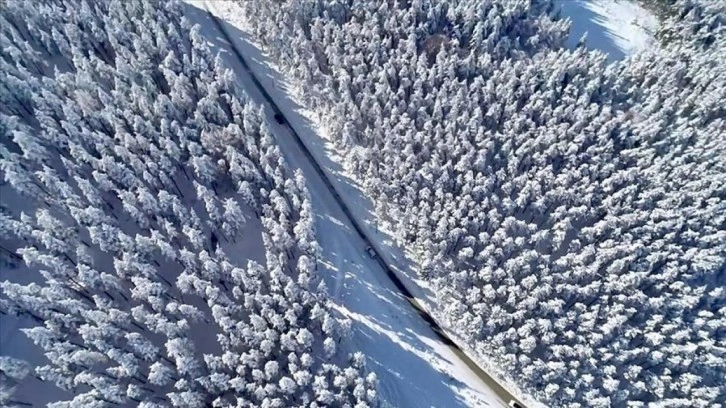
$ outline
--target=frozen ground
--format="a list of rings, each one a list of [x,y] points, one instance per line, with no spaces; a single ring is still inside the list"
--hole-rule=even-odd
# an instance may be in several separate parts
[[[302,170],[308,182],[317,216],[316,226],[320,243],[324,253],[323,270],[331,294],[342,313],[350,317],[354,323],[353,345],[366,353],[371,367],[379,375],[381,396],[392,407],[505,407],[507,402],[500,399],[495,391],[485,384],[456,355],[454,351],[440,341],[400,294],[382,269],[364,254],[364,244],[347,220],[344,213],[287,129],[277,124],[276,138],[291,166]],[[374,235],[386,259],[428,311],[434,307],[428,300],[430,294],[424,282],[416,280],[409,256],[392,242],[384,227],[377,234],[370,200],[360,191],[358,185],[342,167],[341,163],[313,115],[295,102],[295,90],[280,76],[275,67],[250,40],[244,29],[243,20],[234,5],[222,0],[206,3],[215,15],[220,16],[225,30],[248,61],[250,68],[300,135],[336,188],[369,235]],[[229,45],[203,12],[204,1],[189,1],[188,18],[203,26],[203,32],[237,74],[237,78],[253,100],[264,104],[264,98],[255,87],[248,72],[229,51]]]
[[[609,61],[614,61],[622,59],[638,51],[643,50],[654,44],[653,34],[657,28],[658,20],[653,13],[631,0],[556,0],[556,6],[561,6],[562,18],[570,18],[572,22],[568,45],[574,47],[583,35],[587,33],[587,44],[589,48],[600,50],[608,54]]]

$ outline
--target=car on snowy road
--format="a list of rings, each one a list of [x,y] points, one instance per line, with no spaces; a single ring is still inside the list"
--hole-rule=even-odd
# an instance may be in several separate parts
[[[375,250],[370,246],[366,246],[365,250],[371,259],[372,258],[376,258],[377,254]]]

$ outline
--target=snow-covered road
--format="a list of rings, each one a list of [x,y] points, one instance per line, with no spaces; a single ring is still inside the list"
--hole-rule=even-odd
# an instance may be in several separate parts
[[[378,263],[367,256],[364,251],[366,244],[358,234],[326,183],[303,151],[286,125],[273,124],[273,128],[277,141],[292,169],[301,169],[306,178],[317,217],[316,224],[318,239],[323,251],[321,266],[332,297],[340,311],[353,320],[352,347],[362,350],[368,356],[369,366],[379,376],[381,397],[391,407],[503,407],[507,404],[471,370],[457,355],[455,350],[443,343],[430,327],[402,295]],[[186,17],[202,26],[202,33],[221,54],[227,64],[236,74],[237,80],[255,102],[266,106],[271,119],[273,111],[256,85],[251,74],[235,55],[216,23],[206,12],[203,1],[189,1]],[[315,132],[308,122],[296,120],[291,124],[298,133]],[[234,42],[243,35],[232,25],[221,22]],[[285,106],[279,107],[287,117]]]

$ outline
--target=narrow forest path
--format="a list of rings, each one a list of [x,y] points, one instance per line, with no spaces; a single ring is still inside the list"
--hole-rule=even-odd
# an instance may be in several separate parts
[[[230,68],[235,72],[238,81],[254,101],[265,106],[277,141],[286,159],[293,169],[301,169],[307,181],[317,218],[316,225],[318,239],[323,251],[321,265],[335,301],[343,313],[353,320],[353,345],[366,354],[381,382],[380,391],[384,400],[396,407],[453,407],[460,406],[505,407],[507,402],[515,398],[474,363],[447,335],[436,322],[419,304],[411,292],[381,256],[371,259],[365,252],[366,246],[371,246],[380,254],[379,246],[369,237],[314,156],[303,141],[298,130],[313,131],[310,126],[289,120],[288,103],[281,107],[251,70],[245,57],[236,44],[243,36],[234,26],[215,17],[208,10],[204,1],[189,1],[189,19],[202,26],[202,34],[218,49]],[[286,118],[285,124],[278,124],[272,118],[276,113]]]

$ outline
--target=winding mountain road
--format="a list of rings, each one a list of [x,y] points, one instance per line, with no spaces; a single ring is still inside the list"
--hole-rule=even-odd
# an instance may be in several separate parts
[[[313,194],[313,205],[320,218],[316,225],[320,244],[330,252],[326,266],[335,278],[335,297],[346,291],[346,284],[360,287],[348,287],[347,297],[359,296],[368,288],[371,298],[351,300],[345,306],[352,310],[347,315],[373,329],[366,329],[361,338],[369,337],[372,344],[357,344],[381,367],[373,369],[378,373],[383,390],[399,404],[413,403],[416,399],[426,401],[427,406],[506,406],[511,400],[523,404],[468,357],[421,305],[387,262],[375,240],[370,238],[298,132],[288,119],[288,113],[281,108],[255,74],[237,45],[238,33],[229,34],[234,28],[211,13],[205,1],[188,1],[191,5],[202,8],[206,16],[190,15],[190,20],[201,24],[212,44],[231,54],[226,56],[226,60],[249,95],[255,102],[266,105],[273,132],[288,163],[302,170]],[[427,374],[426,370],[442,369],[427,367],[420,354],[436,356],[459,371],[469,371],[452,379],[456,384],[447,386],[458,390],[471,389],[460,394],[447,396],[445,390],[440,384],[441,372]],[[395,303],[386,291],[392,285],[409,306],[407,311],[398,305],[393,304],[373,318],[367,315],[364,305],[384,297],[385,303]],[[382,370],[394,377],[400,377],[396,364],[421,366],[413,369],[417,378],[407,379],[412,385],[392,390],[391,385],[385,383],[387,374],[381,375]],[[389,352],[376,353],[377,347],[384,347],[376,337],[380,333],[386,334],[395,345],[419,358],[403,357]],[[431,346],[428,339],[422,339],[422,323],[429,327],[440,344]],[[376,267],[383,271],[389,282],[383,282],[376,276],[370,277],[372,269]],[[378,255],[371,259],[365,252],[366,245],[372,247]],[[286,120],[280,125],[272,120],[278,114]],[[213,28],[199,20],[205,17],[214,23]],[[395,325],[403,325],[406,329],[397,329]],[[186,14],[199,14],[194,9]],[[451,359],[458,359],[462,364],[457,364]],[[341,247],[344,241],[350,248]]]

